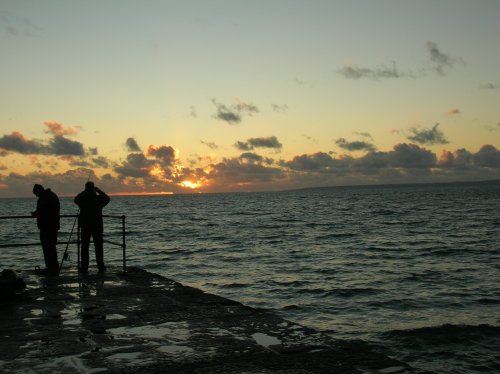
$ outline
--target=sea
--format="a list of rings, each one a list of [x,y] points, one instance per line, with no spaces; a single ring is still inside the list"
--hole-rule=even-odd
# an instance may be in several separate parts
[[[284,318],[324,332],[338,339],[367,342],[376,350],[420,368],[440,373],[500,373],[500,183],[478,184],[455,184],[319,188],[279,192],[138,196],[115,196],[104,210],[107,215],[126,217],[127,265],[140,267],[183,283],[254,307],[273,310]],[[37,242],[38,233],[33,219],[1,219],[0,244]],[[24,269],[42,265],[41,248],[34,247],[0,248],[0,268]],[[29,215],[37,203],[34,197],[21,199],[0,199],[0,216]],[[109,216],[105,220],[105,239],[121,243],[121,220]],[[122,266],[122,249],[106,243],[105,258],[108,265]],[[63,218],[60,234],[59,257],[64,250],[74,222],[74,218]],[[61,198],[62,214],[74,214],[78,211],[71,198]],[[62,267],[76,267],[76,246],[69,245],[70,258]],[[97,271],[91,255],[91,271]]]

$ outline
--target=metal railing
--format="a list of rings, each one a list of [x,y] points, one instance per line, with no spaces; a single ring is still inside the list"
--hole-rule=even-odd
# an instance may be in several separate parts
[[[121,243],[115,241],[107,240],[103,240],[103,242],[116,246],[121,247],[122,251],[123,271],[126,272],[126,215],[103,215],[103,218],[120,219],[121,221]],[[81,228],[78,221],[77,236],[76,234],[77,239],[75,241],[71,241],[71,233],[69,241],[60,241],[59,244],[65,244],[63,245],[77,244],[78,269],[80,266],[80,253],[81,243],[80,234]],[[18,247],[41,246],[41,242],[35,242],[31,243],[18,243],[0,244],[0,248],[13,248]],[[0,220],[21,219],[36,219],[36,217],[30,216],[0,216]],[[77,219],[80,215],[60,215],[60,218],[73,218]]]

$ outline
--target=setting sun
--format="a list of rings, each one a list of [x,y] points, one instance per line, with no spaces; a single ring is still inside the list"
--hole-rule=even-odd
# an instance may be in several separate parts
[[[201,184],[200,182],[184,181],[180,183],[183,187],[194,189],[198,188],[202,185]]]

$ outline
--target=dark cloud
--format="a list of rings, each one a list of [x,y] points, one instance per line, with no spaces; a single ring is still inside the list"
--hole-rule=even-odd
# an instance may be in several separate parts
[[[211,166],[211,171],[207,178],[214,184],[226,190],[244,190],[250,188],[255,188],[255,186],[263,183],[267,184],[285,177],[284,171],[280,168],[266,166],[257,162],[245,162],[245,160],[238,158],[233,158],[229,159],[225,159],[221,162]]]
[[[492,145],[483,145],[479,151],[474,155],[474,165],[479,166],[493,168],[500,168],[500,152],[497,148]]]
[[[438,129],[440,123],[436,123],[431,129],[425,129],[411,128],[410,131],[413,135],[407,137],[407,139],[423,145],[447,144],[448,142],[443,133]]]
[[[98,155],[98,148],[96,147],[89,147],[88,149],[88,153],[93,156]]]
[[[156,159],[163,168],[170,168],[175,164],[176,160],[175,151],[173,147],[169,146],[161,145],[163,146],[158,146],[150,145],[146,155],[155,157]]]
[[[444,75],[447,70],[452,69],[455,64],[459,61],[440,51],[436,43],[430,41],[425,44],[430,55],[430,60],[434,65],[434,70],[440,75]]]
[[[111,165],[109,161],[106,157],[102,156],[97,156],[99,157],[94,157],[86,159],[84,158],[72,159],[68,160],[70,165],[74,167],[98,168],[107,168]]]
[[[274,135],[269,137],[255,138],[250,138],[245,142],[239,141],[235,143],[235,147],[243,151],[247,151],[252,150],[255,148],[268,148],[277,150],[281,150],[282,145]]]
[[[379,151],[370,152],[362,157],[353,161],[353,167],[359,171],[368,172],[368,170],[393,168],[402,169],[429,169],[435,167],[437,162],[436,155],[430,151],[413,144],[402,143],[394,146],[393,150],[386,152],[377,152]]]
[[[70,155],[81,156],[85,155],[84,147],[82,143],[65,138],[64,136],[56,135],[49,142],[50,149],[50,153],[56,155]]]
[[[438,166],[445,169],[465,169],[469,168],[474,167],[474,158],[473,154],[465,149],[460,149],[453,152],[447,151],[443,151],[439,158],[438,162]]]
[[[216,105],[217,111],[216,115],[215,116],[216,118],[229,123],[229,124],[233,124],[240,123],[242,119],[241,115],[235,111],[228,108],[226,105],[218,103],[214,100],[213,101],[214,105]]]
[[[378,68],[370,68],[354,66],[345,66],[339,70],[340,74],[349,79],[356,79],[367,78],[375,80],[384,79],[415,78],[414,74],[410,72],[402,72],[397,68],[396,63],[393,63],[392,68],[384,65]]]
[[[322,186],[364,184],[431,182],[496,179],[500,178],[500,151],[494,145],[485,145],[475,153],[462,148],[455,151],[443,151],[439,158],[431,151],[415,144],[404,143],[395,145],[390,151],[371,151],[360,157],[333,157],[330,153],[324,152],[298,155],[288,160],[281,160],[277,163],[252,152],[244,152],[238,157],[227,159],[199,167],[182,167],[176,162],[174,148],[167,146],[151,146],[148,155],[141,153],[132,153],[122,162],[114,167],[115,176],[107,174],[99,179],[92,170],[95,167],[105,167],[108,160],[99,157],[79,156],[58,157],[79,168],[61,174],[38,171],[24,175],[13,173],[7,174],[5,169],[0,174],[0,196],[31,196],[31,186],[36,182],[48,187],[61,194],[75,194],[81,191],[89,173],[98,186],[109,192],[155,192],[160,191],[179,192],[194,191],[185,187],[203,180],[198,190],[207,192],[224,191],[257,191]],[[51,165],[58,166],[48,158],[41,170],[47,169]],[[28,155],[34,165],[40,162],[36,155]]]
[[[142,151],[135,138],[131,137],[128,137],[125,143],[128,152],[140,152]]]
[[[11,151],[23,154],[43,154],[48,153],[48,148],[40,142],[36,140],[29,140],[24,137],[21,133],[16,131],[9,135],[5,135],[0,138],[0,148],[9,151]]]
[[[348,141],[344,138],[340,138],[335,141],[335,143],[341,148],[350,151],[357,151],[362,150],[367,151],[371,151],[375,150],[375,146],[372,144],[368,142],[362,141],[354,141],[350,142]]]
[[[224,104],[219,103],[213,98],[212,101],[216,107],[217,111],[215,117],[230,124],[236,124],[241,122],[244,115],[252,115],[259,112],[259,109],[255,105],[242,102],[238,102],[234,104],[229,107]]]
[[[437,159],[435,154],[430,151],[413,144],[402,143],[394,146],[393,151],[387,153],[388,162],[390,166],[405,168],[430,168],[435,166]]]
[[[219,148],[217,144],[213,142],[206,142],[201,140],[200,143],[201,143],[205,145],[211,149],[216,150]]]
[[[115,167],[114,170],[116,173],[123,177],[127,177],[140,178],[148,177],[151,169],[154,165],[154,161],[147,159],[143,153],[131,153],[127,155],[127,158],[122,164]]]
[[[329,154],[322,152],[318,152],[310,155],[305,154],[296,156],[291,160],[282,163],[282,165],[293,170],[299,171],[310,172],[322,171],[323,172],[331,172],[339,165],[339,161],[333,158]]]
[[[242,160],[246,160],[250,162],[255,162],[259,163],[263,161],[264,159],[263,157],[255,153],[250,152],[246,152],[244,153],[243,153],[238,157]]]
[[[355,65],[345,66],[337,71],[338,73],[348,79],[359,79],[366,78],[375,80],[386,79],[415,78],[422,78],[432,72],[443,76],[447,71],[452,69],[460,60],[452,57],[442,52],[434,42],[427,42],[426,47],[429,54],[429,58],[432,68],[420,68],[413,71],[412,70],[402,71],[397,67],[396,62],[392,62],[392,66],[383,65],[377,68],[365,67],[360,67]]]
[[[56,135],[49,140],[48,144],[45,144],[38,140],[31,140],[27,139],[19,132],[13,132],[12,134],[4,136],[0,138],[0,149],[28,155],[51,155],[62,156],[66,155],[81,156],[85,154],[84,148],[82,143],[68,139],[61,135]]]
[[[258,107],[252,104],[241,102],[239,102],[235,105],[234,106],[239,113],[246,113],[251,115],[254,113],[258,113],[259,111]]]
[[[236,148],[242,151],[249,151],[253,149],[253,147],[247,142],[245,142],[237,141],[234,145]]]

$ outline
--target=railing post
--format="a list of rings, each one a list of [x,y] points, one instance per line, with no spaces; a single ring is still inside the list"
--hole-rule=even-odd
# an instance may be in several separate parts
[[[81,264],[80,263],[80,224],[79,213],[77,216],[77,271],[80,271]]]
[[[125,224],[125,220],[126,216],[124,215],[121,216],[122,222],[122,240],[123,258],[123,272],[126,272],[126,239]]]

